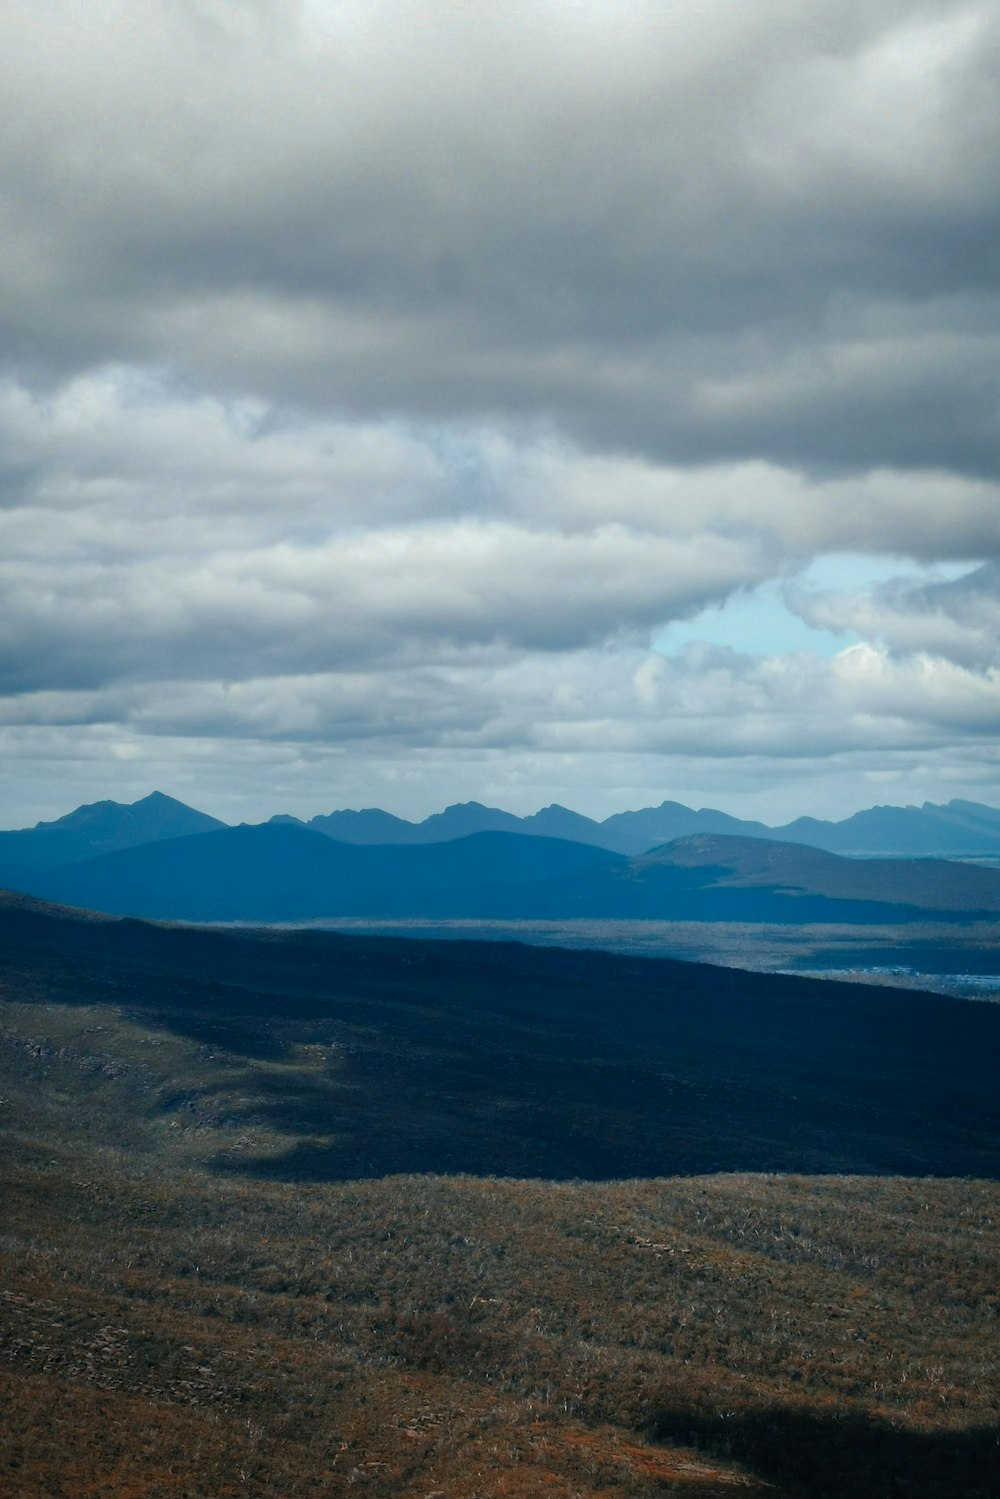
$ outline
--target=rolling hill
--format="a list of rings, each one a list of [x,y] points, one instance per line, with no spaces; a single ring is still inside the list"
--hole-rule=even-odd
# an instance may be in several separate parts
[[[134,916],[201,921],[300,921],[349,916],[378,918],[613,919],[735,922],[891,924],[984,919],[1000,912],[1000,872],[951,861],[853,861],[805,847],[741,838],[695,835],[633,859],[580,842],[487,831],[447,842],[418,845],[359,845],[338,842],[295,823],[275,821],[149,843],[60,867],[31,871],[18,886],[27,893],[68,904]]]
[[[446,843],[421,846],[359,846],[340,843],[297,825],[274,822],[257,826],[242,826],[122,851],[61,869],[38,871],[28,883],[28,892],[61,902],[115,913],[159,918],[216,921],[296,921],[339,914],[382,915],[518,912],[533,903],[533,894],[519,894],[524,887],[547,889],[587,867],[626,862],[618,856],[567,841],[526,839],[510,834],[484,833]]]
[[[689,870],[699,877],[705,889],[786,893],[790,898],[807,900],[811,897],[853,902],[888,902],[927,910],[950,911],[961,914],[976,910],[996,912],[1000,888],[1000,871],[941,859],[849,859],[807,846],[743,837],[694,835],[632,860],[629,867],[635,878],[652,878],[665,871]]]

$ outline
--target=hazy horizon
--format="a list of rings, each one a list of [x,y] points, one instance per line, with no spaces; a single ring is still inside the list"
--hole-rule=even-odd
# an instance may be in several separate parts
[[[359,812],[367,810],[383,811],[415,825],[430,817],[455,807],[478,804],[488,809],[506,812],[521,818],[529,817],[554,805],[589,818],[592,815],[566,802],[553,802],[519,811],[513,808],[473,797],[457,802],[443,803],[418,816],[409,817],[387,806],[370,803],[353,807],[337,806],[323,806],[297,813],[289,813],[287,808],[263,808],[258,817],[249,817],[238,820],[251,824],[259,824],[277,816],[290,815],[307,824],[313,816],[326,816],[336,812]],[[97,798],[95,802],[75,802],[48,817],[37,818],[32,823],[1,829],[6,832],[34,826],[39,822],[55,822],[81,808],[109,801],[122,805],[131,805],[157,793],[182,802],[192,809],[217,818],[223,822],[231,821],[221,813],[199,803],[190,802],[161,787],[156,787],[127,800],[112,796]],[[677,803],[679,798],[665,797],[644,807],[621,806],[592,820],[599,823],[619,813],[630,813],[653,809],[667,802]],[[825,818],[820,820],[836,822],[842,821],[858,812],[866,811],[876,807],[920,807],[924,803],[880,802],[858,807],[838,818]],[[743,816],[729,807],[705,804],[690,807],[694,812],[719,811],[737,817]],[[777,827],[792,822],[801,817],[812,817],[818,815],[807,811],[793,813],[769,824]],[[745,821],[755,820],[767,823],[768,819],[745,817]],[[935,803],[933,798],[925,798],[926,802],[945,806],[946,802]]]

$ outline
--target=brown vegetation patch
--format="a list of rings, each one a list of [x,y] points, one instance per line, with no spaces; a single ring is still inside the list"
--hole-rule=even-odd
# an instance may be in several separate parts
[[[414,1177],[327,1187],[222,1184],[192,1171],[127,1174],[108,1154],[5,1169],[0,1346],[6,1440],[0,1458],[0,1491],[25,1499],[125,1493],[145,1483],[142,1499],[368,1494],[376,1499],[495,1496],[652,1496],[666,1490],[884,1499],[893,1490],[905,1499],[993,1499],[1000,1363],[995,1271],[1000,1188],[984,1182],[737,1177],[595,1185]]]
[[[733,1488],[761,1492],[769,1487],[731,1465],[722,1465],[696,1458],[690,1450],[658,1448],[631,1444],[616,1432],[558,1429],[551,1433],[547,1432],[535,1438],[535,1444],[549,1453],[563,1447],[575,1451],[596,1466],[625,1472],[630,1475],[676,1485],[690,1486],[703,1495],[707,1490]]]

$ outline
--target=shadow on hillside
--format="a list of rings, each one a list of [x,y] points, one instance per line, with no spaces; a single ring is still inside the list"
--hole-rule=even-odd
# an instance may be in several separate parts
[[[1000,1119],[996,1087],[1000,1008],[793,977],[503,943],[413,941],[306,933],[218,932],[117,923],[67,921],[0,911],[0,973],[11,997],[113,1007],[128,1018],[197,1043],[174,1083],[187,1096],[219,1097],[226,1122],[268,1129],[277,1150],[217,1157],[219,1171],[284,1180],[329,1181],[424,1172],[598,1180],[740,1171],[996,1177],[1000,1168]]]
[[[274,1028],[254,1017],[230,1016],[220,1019],[211,1014],[205,1015],[176,1010],[164,1012],[136,1007],[132,1018],[145,1027],[159,1029],[197,1043],[210,1052],[214,1050],[232,1057],[253,1062],[274,1062],[286,1060],[292,1051],[290,1045],[275,1033]]]
[[[996,1499],[1000,1492],[1000,1427],[977,1427],[954,1431],[918,1432],[843,1410],[826,1417],[796,1407],[771,1407],[732,1412],[702,1412],[668,1402],[659,1406],[651,1424],[653,1439],[691,1445],[713,1455],[740,1461],[787,1494],[817,1499],[963,1499]]]

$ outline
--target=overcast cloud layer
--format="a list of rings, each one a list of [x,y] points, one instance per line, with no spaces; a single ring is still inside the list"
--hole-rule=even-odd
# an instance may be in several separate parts
[[[6,77],[0,107],[0,743],[6,769],[0,824],[18,826],[104,794],[127,799],[157,786],[233,819],[379,803],[410,817],[469,796],[528,812],[556,798],[596,815],[670,796],[775,818],[960,794],[1000,804],[1000,0],[918,4],[911,0],[531,0],[531,4],[211,0],[7,0],[0,23]],[[742,623],[728,645],[698,643],[698,615],[736,598],[783,610],[790,642],[809,625],[826,649],[762,650]],[[817,588],[806,575],[817,557],[831,559],[841,586]],[[668,646],[674,621],[689,621],[683,646]]]

